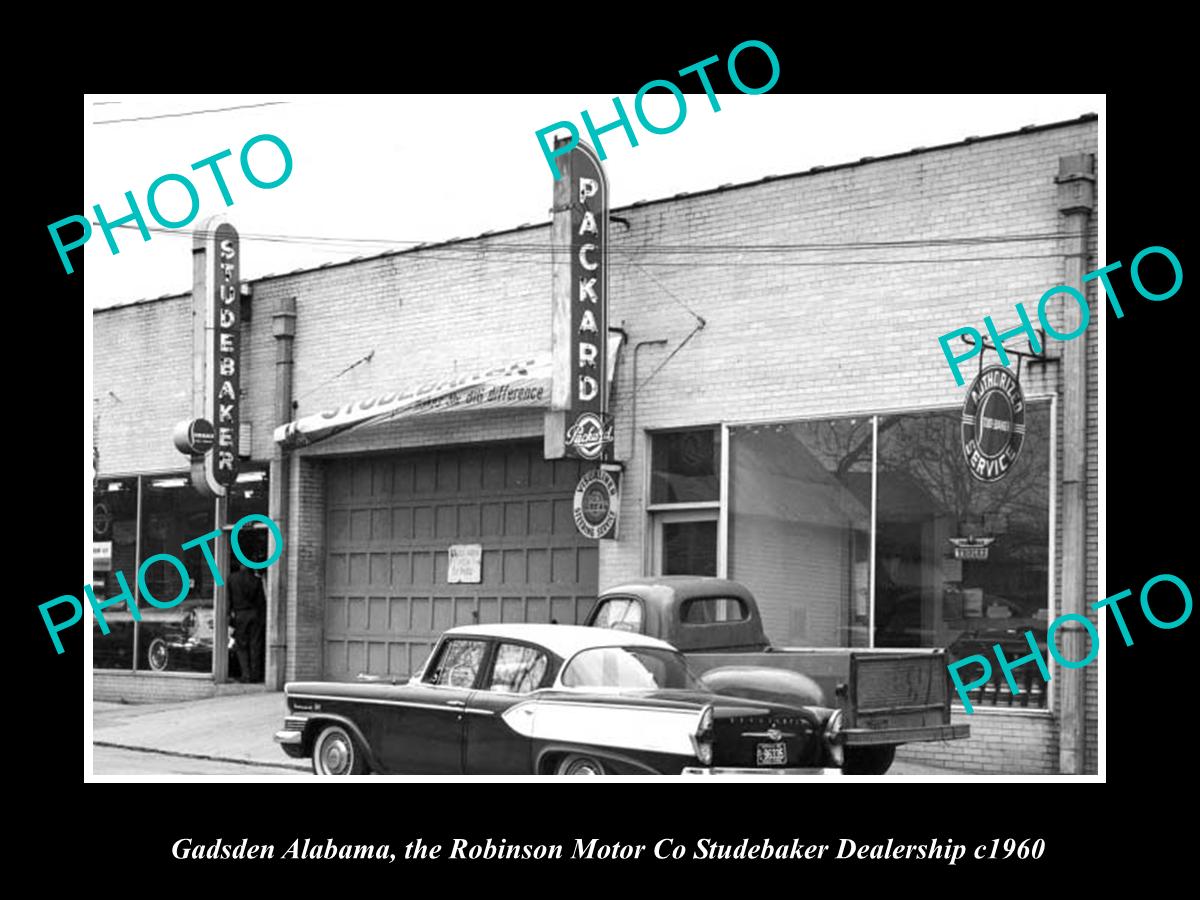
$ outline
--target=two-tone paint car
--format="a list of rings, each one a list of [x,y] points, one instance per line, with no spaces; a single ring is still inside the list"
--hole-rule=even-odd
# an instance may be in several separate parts
[[[559,774],[563,775],[760,773],[765,774],[833,774],[841,764],[840,712],[828,708],[800,707],[719,696],[703,688],[689,670],[681,654],[664,641],[642,635],[568,625],[504,624],[458,627],[444,633],[419,673],[406,682],[298,682],[285,685],[287,716],[275,739],[291,757],[308,758],[319,775],[396,774]]]

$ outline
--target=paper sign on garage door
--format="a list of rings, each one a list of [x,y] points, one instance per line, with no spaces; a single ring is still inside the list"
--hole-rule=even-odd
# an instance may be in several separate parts
[[[467,544],[449,546],[448,583],[481,583],[481,570],[482,548],[480,544]]]

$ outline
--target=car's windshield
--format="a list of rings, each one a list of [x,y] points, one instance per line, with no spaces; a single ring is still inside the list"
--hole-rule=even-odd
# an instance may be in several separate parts
[[[576,655],[564,669],[560,682],[566,687],[645,689],[696,689],[701,686],[687,668],[682,656],[677,651],[648,647],[603,647],[585,650]]]

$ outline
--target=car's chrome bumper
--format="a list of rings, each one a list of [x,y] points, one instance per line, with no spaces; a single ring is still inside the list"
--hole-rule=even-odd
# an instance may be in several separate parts
[[[302,741],[302,732],[297,730],[281,730],[274,733],[274,741],[284,745],[299,745]]]
[[[771,776],[838,776],[842,774],[840,769],[815,767],[805,768],[771,768],[707,767],[686,767],[682,770],[681,775],[698,776],[724,776],[728,775]]]

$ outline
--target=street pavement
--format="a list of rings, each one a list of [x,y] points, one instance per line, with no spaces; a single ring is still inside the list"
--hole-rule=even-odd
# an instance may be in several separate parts
[[[312,772],[308,761],[289,758],[273,740],[274,732],[281,727],[286,708],[281,691],[230,695],[183,702],[155,704],[126,704],[95,701],[93,712],[93,773],[98,776],[128,776],[177,774],[244,775],[295,778]],[[888,775],[934,777],[964,774],[900,759],[890,768]]]
[[[192,775],[245,776],[260,780],[265,777],[283,780],[297,780],[313,777],[302,771],[234,763],[217,760],[174,756],[151,752],[96,745],[93,749],[93,769],[95,775],[134,779],[149,775]]]

